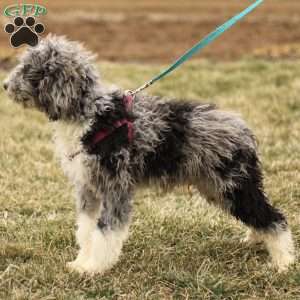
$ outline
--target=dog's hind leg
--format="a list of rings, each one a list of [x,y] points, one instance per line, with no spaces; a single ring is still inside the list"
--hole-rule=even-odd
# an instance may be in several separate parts
[[[244,191],[241,191],[241,187],[236,188],[229,192],[227,194],[228,199],[232,200],[233,204],[230,210],[231,214],[250,228],[250,242],[263,241],[265,244],[270,254],[274,265],[281,271],[286,270],[290,264],[294,263],[294,247],[291,233],[289,229],[284,215],[272,206],[271,205],[263,192],[259,187],[252,186],[251,190],[244,187]]]
[[[294,247],[291,233],[288,227],[286,219],[284,215],[270,204],[263,189],[262,174],[256,153],[249,151],[245,157],[248,158],[242,160],[244,169],[242,173],[234,179],[224,193],[224,201],[229,204],[229,210],[232,215],[249,227],[252,232],[251,236],[256,240],[260,240],[264,242],[271,256],[274,265],[281,271],[286,270],[290,264],[294,262],[295,258]]]
[[[244,223],[249,229],[248,241],[253,243],[259,241],[264,242],[271,256],[274,265],[281,271],[286,270],[290,264],[294,262],[295,258],[294,247],[291,233],[288,227],[285,216],[278,210],[271,205],[263,189],[263,179],[257,155],[253,149],[243,149],[230,161],[225,160],[221,167],[214,168],[206,182],[204,180],[201,184],[197,184],[199,191],[207,198],[208,202],[215,204],[220,207],[240,221]]]

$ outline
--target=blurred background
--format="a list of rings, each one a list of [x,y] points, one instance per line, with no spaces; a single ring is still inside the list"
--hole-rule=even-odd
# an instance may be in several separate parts
[[[22,1],[28,3],[38,3],[45,6],[48,10],[48,15],[39,19],[46,25],[46,34],[51,32],[85,42],[93,51],[97,52],[100,60],[123,62],[148,62],[152,63],[169,62],[180,55],[188,48],[220,24],[254,1],[226,0],[187,0],[183,1],[165,0],[68,0],[34,1]],[[205,50],[200,57],[221,61],[226,60],[235,60],[248,56],[252,56],[272,59],[277,58],[295,59],[300,57],[300,0],[266,0],[262,6]],[[4,31],[0,29],[0,68],[9,68],[11,64],[16,51],[9,46],[9,38]],[[19,2],[8,0],[1,0],[2,11],[5,6]],[[0,18],[2,28],[9,19],[3,16]]]

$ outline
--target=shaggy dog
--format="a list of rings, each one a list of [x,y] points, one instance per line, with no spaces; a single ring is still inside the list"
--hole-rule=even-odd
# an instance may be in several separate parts
[[[154,183],[166,188],[182,184],[193,185],[211,203],[219,207],[249,227],[247,240],[252,242],[261,241],[265,243],[274,263],[280,271],[285,270],[294,260],[294,248],[291,234],[284,215],[270,204],[263,188],[263,179],[254,136],[242,120],[234,114],[221,111],[210,105],[203,105],[189,101],[177,101],[144,95],[139,95],[134,98],[133,106],[130,105],[131,97],[125,97],[122,90],[109,88],[99,79],[92,63],[94,58],[76,42],[71,42],[61,37],[49,36],[35,48],[29,48],[21,59],[19,64],[4,83],[4,87],[14,101],[28,107],[33,107],[46,114],[54,126],[54,139],[62,167],[74,186],[76,194],[78,217],[77,239],[80,249],[78,256],[75,261],[69,263],[69,267],[80,272],[101,273],[109,269],[118,261],[122,246],[127,237],[132,210],[132,199],[137,186]]]

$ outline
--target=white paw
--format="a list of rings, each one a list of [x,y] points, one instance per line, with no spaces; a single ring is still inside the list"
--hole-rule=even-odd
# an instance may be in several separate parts
[[[78,271],[79,267],[79,264],[77,260],[73,260],[75,261],[67,262],[67,265],[66,265],[69,270],[72,271]]]
[[[249,230],[246,234],[246,235],[242,240],[242,242],[247,244],[252,245],[257,244],[263,241],[262,237],[257,233],[251,230]]]
[[[108,267],[104,267],[104,268],[98,265],[95,265],[88,261],[85,263],[80,263],[76,261],[71,262],[67,263],[67,268],[72,272],[76,272],[80,274],[92,275],[101,274],[102,274],[109,269]]]
[[[76,272],[80,274],[84,274],[85,273],[90,274],[94,274],[94,272],[91,272],[87,266],[85,264],[81,263],[76,260],[75,261],[69,262],[67,264],[67,268],[72,272]]]
[[[75,261],[68,264],[69,269],[73,271],[79,272],[81,274],[85,273],[91,275],[98,274],[102,274],[106,271],[112,268],[117,262],[121,253],[122,245],[128,234],[128,228],[124,228],[123,230],[115,231],[108,231],[104,233],[97,229],[91,234],[90,245],[82,250],[80,250],[78,257]]]
[[[279,272],[284,272],[288,270],[289,266],[293,264],[296,258],[295,255],[295,251],[294,247],[291,233],[289,229],[284,229],[278,228],[276,231],[270,234],[266,235],[265,242],[268,249],[272,258],[273,265],[277,268]]]
[[[292,254],[285,254],[285,255],[280,257],[280,259],[275,259],[274,258],[273,263],[278,270],[279,273],[282,273],[288,271],[289,267],[295,262],[295,256]]]

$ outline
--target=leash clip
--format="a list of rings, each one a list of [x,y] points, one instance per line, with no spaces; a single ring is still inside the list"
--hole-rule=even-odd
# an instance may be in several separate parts
[[[133,107],[133,103],[134,101],[135,95],[134,91],[130,90],[126,90],[124,93],[123,102],[125,107],[127,111],[128,112],[132,111]]]

